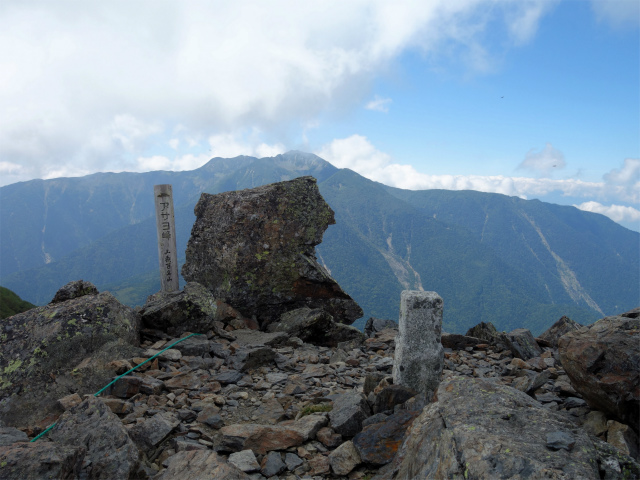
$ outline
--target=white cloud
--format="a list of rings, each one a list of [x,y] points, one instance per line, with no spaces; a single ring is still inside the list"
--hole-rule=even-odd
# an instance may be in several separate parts
[[[613,169],[603,177],[606,182],[612,184],[618,184],[631,186],[636,185],[640,180],[640,159],[634,159],[628,158],[624,160],[623,167],[620,169]]]
[[[177,150],[180,144],[180,139],[176,138],[173,138],[169,140],[169,145],[173,150]]]
[[[382,98],[377,95],[375,95],[373,100],[369,101],[364,108],[371,110],[378,111],[386,113],[389,111],[389,104],[392,103],[392,99],[388,98]]]
[[[629,223],[640,222],[640,210],[629,206],[615,205],[609,205],[607,206],[594,201],[590,201],[574,206],[582,210],[602,214],[617,222],[627,222]]]
[[[550,176],[553,171],[563,169],[566,165],[563,154],[549,143],[547,143],[542,151],[537,151],[533,148],[526,154],[525,158],[518,167],[520,169],[524,169],[532,171],[546,177]]]
[[[269,133],[282,130],[281,125],[293,122],[301,126],[332,107],[354,108],[362,104],[376,75],[409,48],[429,52],[455,45],[458,52],[467,52],[468,69],[481,66],[488,53],[481,43],[485,26],[498,22],[506,24],[513,45],[534,31],[547,1],[495,0],[409,0],[390,3],[383,0],[304,2],[288,0],[269,2],[234,2],[195,0],[187,2],[128,1],[92,2],[61,1],[0,2],[0,159],[23,166],[23,178],[44,177],[54,170],[77,171],[120,170],[137,166],[135,158],[163,154],[169,140],[181,134],[181,145],[196,145],[212,134],[256,128]]]
[[[621,170],[612,170],[608,177],[610,182],[587,182],[577,179],[562,179],[475,175],[427,175],[416,170],[413,166],[394,163],[391,156],[376,149],[365,136],[353,135],[343,139],[337,139],[322,147],[316,154],[339,168],[349,168],[369,179],[391,186],[411,190],[434,189],[461,190],[474,190],[491,193],[497,193],[524,198],[541,197],[556,193],[568,198],[595,198],[604,201],[640,203],[640,188],[631,189],[620,180],[629,180],[629,172],[634,171],[636,163],[626,160]],[[548,144],[549,156],[554,157],[554,149]],[[545,165],[546,157],[539,155],[542,159],[536,165]]]

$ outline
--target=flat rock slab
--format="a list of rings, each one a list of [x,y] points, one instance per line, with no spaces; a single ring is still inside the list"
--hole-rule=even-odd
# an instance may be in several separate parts
[[[79,477],[86,450],[80,446],[66,446],[44,441],[31,443],[17,443],[6,446],[0,446],[0,471],[2,480],[31,480],[50,479],[74,479]]]
[[[256,316],[263,329],[284,312],[304,306],[326,309],[339,322],[350,324],[362,315],[362,310],[340,287],[317,261],[315,255],[315,246],[319,244],[328,225],[335,223],[334,213],[321,196],[314,177],[301,177],[296,179],[255,188],[212,195],[203,193],[195,208],[196,218],[186,252],[186,262],[181,271],[185,279],[203,284],[217,299],[222,299],[248,317]]]
[[[210,450],[193,450],[189,451],[181,451],[167,459],[168,465],[159,477],[153,477],[157,480],[218,480],[222,479],[229,480],[249,480],[251,477],[233,465],[229,463],[221,456]]]
[[[468,478],[483,479],[506,478],[549,478],[579,480],[599,478],[596,450],[588,435],[568,418],[547,409],[527,395],[517,390],[481,379],[460,377],[452,377],[442,382],[437,392],[438,401],[427,406],[411,426],[394,462],[395,478]],[[571,450],[549,448],[549,442],[559,438],[571,439]]]

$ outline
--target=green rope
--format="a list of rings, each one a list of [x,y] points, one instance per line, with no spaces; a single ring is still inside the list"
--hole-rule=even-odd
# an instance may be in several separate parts
[[[96,397],[110,386],[116,382],[121,378],[127,375],[140,367],[163,353],[167,350],[171,348],[175,345],[192,336],[199,335],[203,334],[193,333],[189,335],[178,340],[143,362],[139,364],[135,367],[129,370],[123,374],[117,377],[112,381],[93,395],[95,397]],[[33,438],[30,442],[34,442],[44,435],[55,426],[58,422],[54,422],[41,433],[37,436]]]

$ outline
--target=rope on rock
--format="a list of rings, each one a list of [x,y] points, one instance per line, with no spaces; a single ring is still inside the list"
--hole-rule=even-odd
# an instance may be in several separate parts
[[[93,395],[95,397],[96,397],[110,386],[117,382],[121,378],[129,374],[143,365],[157,357],[175,345],[190,337],[198,335],[203,335],[198,333],[193,333],[189,335],[178,340],[138,365],[117,377],[112,381]],[[58,422],[54,422],[42,432],[31,440],[30,443],[34,442],[44,435],[54,427]]]

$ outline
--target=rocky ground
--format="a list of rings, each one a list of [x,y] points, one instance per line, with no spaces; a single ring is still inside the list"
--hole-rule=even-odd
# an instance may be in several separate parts
[[[197,478],[198,470],[217,471],[226,478],[281,479],[319,479],[330,478],[367,479],[384,474],[401,444],[407,429],[425,404],[405,388],[394,386],[391,375],[396,329],[387,328],[376,332],[361,345],[347,342],[334,348],[314,346],[283,333],[267,333],[245,329],[224,332],[225,339],[212,333],[188,338],[120,380],[99,397],[117,417],[142,455],[142,461],[131,474],[136,478],[170,479],[180,472],[180,478]],[[526,361],[516,357],[503,344],[493,345],[475,338],[444,334],[445,355],[443,380],[459,377],[485,379],[493,384],[509,386],[526,393],[543,408],[557,413],[574,425],[629,454],[633,447],[624,435],[627,427],[590,408],[574,389],[559,361],[557,350],[549,346],[540,350],[541,354]],[[138,357],[114,360],[121,374],[178,340],[159,331],[144,330],[143,350]],[[75,394],[60,400],[61,405],[71,413],[80,408],[82,399]],[[81,470],[86,478],[109,478],[99,476],[87,455]],[[33,427],[21,429],[32,438],[42,428]],[[4,456],[5,469],[19,457]],[[1,440],[17,430],[0,429]],[[52,443],[47,435],[38,443]],[[55,441],[57,425],[51,433]]]

